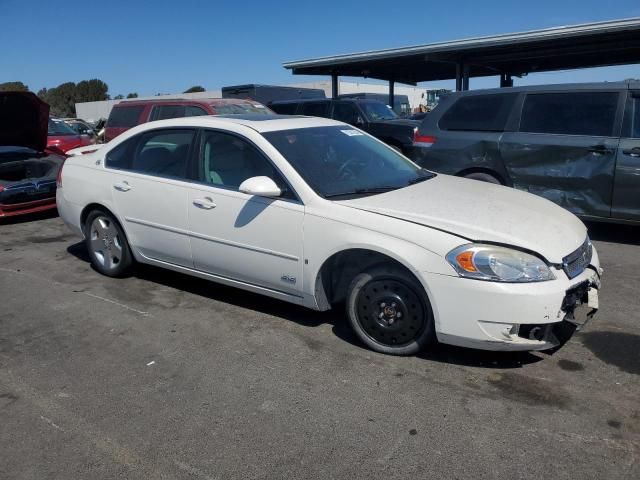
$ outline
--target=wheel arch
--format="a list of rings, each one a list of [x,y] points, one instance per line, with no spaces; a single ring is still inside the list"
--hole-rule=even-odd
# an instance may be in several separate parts
[[[321,263],[313,278],[314,286],[313,291],[319,310],[329,310],[332,304],[342,301],[346,296],[348,287],[354,277],[358,274],[375,266],[387,263],[392,264],[414,278],[418,284],[422,285],[424,293],[431,303],[430,295],[407,261],[394,252],[388,250],[366,246],[349,246],[335,251],[328,255]]]
[[[505,177],[505,175],[496,170],[492,168],[486,167],[469,167],[471,168],[466,168],[456,173],[456,176],[464,177],[472,173],[484,173],[492,176],[499,180],[502,185],[510,185],[510,181]]]
[[[129,246],[133,254],[133,248],[130,242],[129,236],[124,226],[122,221],[118,215],[110,208],[101,203],[93,202],[86,205],[82,210],[80,216],[80,226],[83,232],[85,231],[85,225],[87,218],[92,211],[99,210],[104,212],[112,216],[116,221],[119,225],[123,232],[126,240],[129,244]]]

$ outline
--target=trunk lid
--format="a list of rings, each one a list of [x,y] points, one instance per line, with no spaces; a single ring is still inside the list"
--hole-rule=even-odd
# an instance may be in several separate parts
[[[47,141],[49,106],[32,92],[0,92],[0,146],[16,146],[29,148],[41,152],[46,148]]]

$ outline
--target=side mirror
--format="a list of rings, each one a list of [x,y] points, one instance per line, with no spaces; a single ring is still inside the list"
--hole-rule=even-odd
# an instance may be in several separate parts
[[[239,186],[239,190],[244,193],[251,195],[273,198],[278,197],[282,194],[281,190],[271,178],[264,176],[258,176],[256,177],[252,177],[246,180]]]

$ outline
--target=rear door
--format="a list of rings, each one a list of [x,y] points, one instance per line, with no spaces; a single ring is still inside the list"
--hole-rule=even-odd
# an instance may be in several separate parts
[[[626,104],[622,134],[618,150],[613,194],[612,217],[620,219],[640,221],[640,90],[630,91]]]
[[[182,266],[193,267],[188,230],[188,203],[190,184],[188,172],[189,158],[196,131],[190,128],[152,130],[133,137],[107,153],[105,160],[105,169],[109,174],[116,212],[125,230],[130,244],[146,257]]]
[[[529,92],[523,97],[519,125],[515,132],[505,132],[500,143],[500,151],[506,169],[514,187],[546,198],[576,214],[609,218],[611,211],[614,174],[621,120],[622,100],[620,91],[590,91]]]
[[[330,101],[314,101],[312,102],[302,102],[299,111],[299,113],[303,115],[330,118]]]

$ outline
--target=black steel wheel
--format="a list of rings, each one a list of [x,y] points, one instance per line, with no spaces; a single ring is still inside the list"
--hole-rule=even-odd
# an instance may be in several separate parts
[[[352,327],[360,339],[372,349],[380,352],[401,355],[413,354],[425,347],[433,338],[433,316],[430,304],[423,289],[411,275],[396,267],[383,265],[357,275],[351,284],[347,297],[347,313]]]

